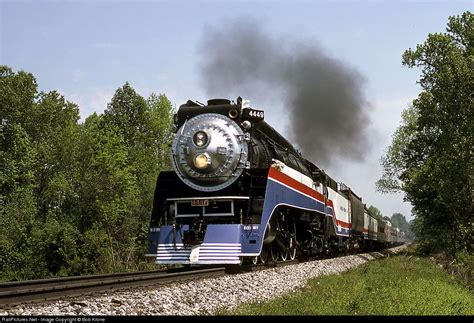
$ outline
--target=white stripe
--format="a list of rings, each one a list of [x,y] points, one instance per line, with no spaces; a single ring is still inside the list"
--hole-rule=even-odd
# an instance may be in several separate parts
[[[230,260],[224,261],[211,261],[207,260],[209,261],[203,261],[193,262],[192,265],[209,264],[240,264],[240,260],[234,260],[228,261]],[[185,262],[177,261],[158,261],[157,259],[156,264],[192,264],[188,261],[183,261]]]
[[[199,245],[202,246],[241,246],[241,243],[203,243]],[[158,246],[176,246],[174,245],[178,246],[176,247],[183,246],[185,245],[183,243],[179,243],[173,244],[174,243],[170,243],[168,244],[158,244]]]
[[[195,199],[200,199],[198,200],[206,199],[214,201],[215,200],[223,200],[242,199],[240,200],[250,199],[250,197],[246,196],[213,196],[211,197],[195,197],[187,198],[189,197],[183,198],[168,198],[167,201],[188,201],[190,202]]]
[[[222,256],[226,257],[230,256],[235,257],[241,254],[239,253],[199,253],[199,258],[203,257],[207,257],[207,258],[211,257],[213,258]]]
[[[280,181],[273,178],[269,177],[269,179],[292,190],[311,199],[316,201],[316,202],[320,203],[324,205],[324,203],[315,198],[300,191],[285,184],[281,182]],[[312,188],[307,187],[310,189]]]
[[[205,251],[239,251],[242,249],[239,247],[230,247],[210,248],[204,248],[202,247],[198,250]],[[188,248],[184,249],[185,248],[180,249],[176,249],[168,247],[158,247],[158,251],[164,251],[187,252],[191,252],[192,249]]]
[[[211,256],[230,255],[240,255],[240,252],[230,252],[226,253],[212,252],[199,252],[199,256]],[[162,252],[158,253],[158,256],[190,256],[190,253],[173,253]]]

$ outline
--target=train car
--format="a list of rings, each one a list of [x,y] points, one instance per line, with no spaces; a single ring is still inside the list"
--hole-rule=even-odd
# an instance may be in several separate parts
[[[385,221],[378,219],[377,220],[377,229],[378,227],[377,234],[377,240],[381,245],[385,245],[387,244],[387,240],[386,229],[385,230],[386,225]]]
[[[378,237],[377,232],[377,219],[373,216],[370,213],[367,208],[364,208],[364,227],[363,231],[364,237],[364,246],[368,249],[374,248],[377,244]]]
[[[161,172],[157,180],[148,237],[149,249],[147,256],[154,257],[158,264],[204,265],[209,264],[239,265],[245,262],[254,263],[309,257],[363,248],[366,240],[377,240],[377,221],[367,214],[361,198],[343,183],[338,183],[321,169],[301,155],[292,144],[268,124],[264,119],[264,111],[251,108],[248,102],[239,97],[235,102],[225,99],[209,100],[206,105],[190,100],[179,108],[174,119],[175,138],[172,144],[172,159],[173,171]]]

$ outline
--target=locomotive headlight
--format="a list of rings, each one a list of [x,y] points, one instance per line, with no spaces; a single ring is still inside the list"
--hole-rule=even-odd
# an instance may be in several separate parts
[[[204,169],[209,165],[211,164],[211,157],[206,153],[202,153],[204,154],[198,154],[194,159],[194,166],[199,169]]]
[[[206,145],[208,141],[208,136],[205,132],[201,131],[199,131],[194,134],[193,139],[194,144],[198,147],[202,147]]]

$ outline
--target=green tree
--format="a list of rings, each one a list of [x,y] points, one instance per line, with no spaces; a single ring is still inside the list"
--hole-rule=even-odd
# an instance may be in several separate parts
[[[173,134],[171,130],[173,122],[173,114],[174,112],[170,100],[163,94],[157,95],[152,93],[147,100],[148,111],[147,112],[149,123],[149,139],[154,151],[153,150],[152,158],[156,175],[162,170],[171,170],[171,145],[173,138]],[[155,179],[152,183],[155,184]]]
[[[377,219],[383,220],[383,216],[380,210],[374,206],[370,205],[368,209],[369,213]]]
[[[12,199],[7,197],[18,189],[26,189],[31,190],[34,186],[34,174],[32,170],[36,154],[36,150],[29,135],[25,129],[25,120],[28,119],[28,113],[33,107],[36,94],[37,85],[33,75],[23,72],[14,73],[11,69],[5,66],[0,66],[0,142],[1,146],[0,157],[1,164],[0,173],[1,201],[5,202]]]
[[[39,224],[36,219],[37,209],[36,197],[33,192],[36,186],[34,168],[37,152],[36,147],[25,129],[25,125],[29,120],[28,112],[34,106],[37,87],[36,81],[32,74],[21,71],[16,73],[6,66],[0,66],[0,207],[0,280],[11,279],[17,280],[31,277],[35,271],[35,266],[31,260],[34,253],[30,236],[31,230]]]
[[[394,213],[391,218],[390,220],[393,226],[397,227],[402,231],[405,233],[405,238],[411,240],[415,239],[414,238],[411,228],[411,224],[406,220],[405,216],[400,213]]]
[[[83,243],[86,247],[84,251],[89,261],[86,265],[89,271],[96,267],[100,272],[107,272],[127,269],[127,256],[123,254],[129,247],[129,242],[136,234],[136,228],[138,224],[135,212],[138,204],[139,191],[133,171],[133,167],[129,164],[127,148],[121,135],[117,134],[116,129],[97,115],[93,114],[86,119],[81,136],[79,172],[80,176],[79,185],[80,189],[78,193],[81,199],[76,208],[78,221],[77,226],[85,235]],[[90,249],[93,246],[98,246],[97,250]],[[89,259],[92,255],[96,258]]]
[[[0,125],[0,143],[1,147],[0,156],[0,187],[1,191],[0,198],[0,280],[6,280],[10,279],[19,280],[29,278],[35,271],[35,267],[31,260],[33,253],[30,235],[33,228],[39,225],[36,219],[37,209],[35,197],[33,193],[34,183],[33,165],[35,156],[35,149],[23,128],[17,123]]]
[[[103,116],[104,124],[108,125],[109,129],[122,138],[127,152],[127,162],[134,177],[136,186],[141,190],[137,197],[138,202],[132,213],[136,221],[137,226],[129,236],[135,239],[128,247],[130,257],[136,260],[144,254],[146,249],[146,238],[156,179],[160,170],[170,169],[170,150],[169,146],[171,142],[172,108],[171,103],[165,96],[153,94],[146,100],[133,89],[127,81],[121,88],[117,89]]]
[[[401,229],[407,222],[405,216],[400,213],[394,213],[391,217],[391,221],[392,225]]]
[[[136,147],[137,149],[142,148],[143,138],[147,133],[146,125],[147,123],[147,105],[145,99],[134,90],[127,81],[122,87],[117,89],[109,104],[108,102],[107,108],[104,112],[104,119],[114,125],[116,130],[121,134],[125,141],[127,147],[132,148]]]
[[[422,91],[402,116],[402,124],[395,133],[392,143],[382,160],[384,174],[376,185],[381,192],[404,191],[407,200],[412,203],[417,217],[413,227],[422,248],[426,251],[442,249],[453,252],[464,250],[472,252],[474,232],[472,190],[469,174],[473,159],[474,130],[472,93],[474,80],[473,75],[474,49],[473,14],[468,11],[459,16],[449,17],[447,33],[429,34],[425,42],[417,46],[415,50],[409,49],[403,55],[403,66],[421,68],[422,73],[419,81]]]
[[[415,233],[415,228],[414,230],[416,219],[414,219],[409,221],[409,230],[407,234],[406,233],[406,237],[408,240],[415,241],[417,239]]]
[[[75,198],[75,184],[77,180],[77,168],[76,164],[78,151],[79,117],[79,109],[77,105],[68,101],[56,91],[46,93],[40,92],[36,103],[30,113],[34,121],[28,126],[30,136],[37,149],[36,167],[35,171],[37,184],[36,191],[39,209],[39,215],[45,222],[48,216],[57,217],[58,221],[64,215],[64,221],[70,221],[67,216]]]
[[[34,104],[34,100],[37,93],[37,85],[36,80],[32,74],[21,71],[14,73],[10,67],[0,65],[0,120],[4,126],[6,123],[17,124],[22,124],[33,121],[28,116]]]
[[[38,93],[36,81],[32,74],[21,71],[15,73],[5,65],[0,67],[0,280],[19,280],[55,276],[87,274],[136,269],[145,253],[147,228],[151,211],[154,187],[159,170],[169,169],[169,145],[171,141],[172,107],[166,96],[152,94],[146,101],[127,83],[117,90],[103,115],[92,114],[83,124],[79,124],[79,107],[55,91]]]

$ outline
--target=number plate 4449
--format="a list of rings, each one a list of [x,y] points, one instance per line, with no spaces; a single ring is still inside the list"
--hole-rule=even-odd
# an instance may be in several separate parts
[[[192,199],[191,202],[191,206],[208,206],[209,204],[209,200],[207,199]]]

